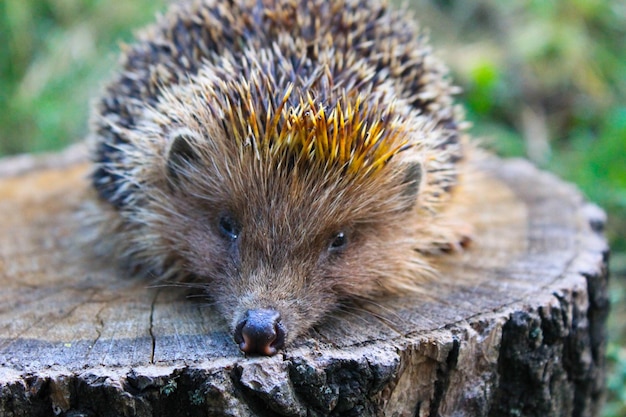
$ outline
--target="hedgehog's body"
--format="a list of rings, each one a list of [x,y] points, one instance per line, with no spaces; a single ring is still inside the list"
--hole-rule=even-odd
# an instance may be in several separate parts
[[[304,331],[344,299],[365,298],[403,288],[416,288],[431,269],[425,254],[457,243],[459,237],[445,214],[452,190],[459,180],[464,150],[444,68],[434,57],[413,23],[374,1],[207,0],[177,6],[125,53],[124,70],[99,103],[94,121],[94,184],[102,198],[112,204],[121,254],[130,265],[166,276],[191,276],[204,283],[215,303],[231,323],[244,351],[272,354],[284,341]]]

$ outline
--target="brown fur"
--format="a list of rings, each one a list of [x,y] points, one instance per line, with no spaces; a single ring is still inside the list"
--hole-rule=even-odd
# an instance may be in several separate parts
[[[145,32],[139,44],[126,51],[123,73],[108,88],[94,116],[94,185],[107,204],[105,227],[111,231],[107,237],[130,269],[148,271],[165,279],[198,279],[233,327],[247,309],[270,308],[279,311],[290,341],[346,300],[419,290],[421,281],[436,275],[429,257],[458,246],[467,231],[462,221],[446,214],[462,175],[468,147],[450,97],[454,90],[445,78],[446,70],[435,58],[413,23],[372,0],[292,2],[287,0],[219,2],[208,0],[174,7],[158,25]],[[225,217],[237,225],[237,237],[229,240],[221,225]],[[332,246],[340,232],[348,239],[340,248]]]

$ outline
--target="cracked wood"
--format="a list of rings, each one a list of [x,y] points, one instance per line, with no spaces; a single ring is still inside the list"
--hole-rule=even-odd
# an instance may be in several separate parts
[[[522,161],[487,160],[466,189],[468,203],[459,215],[471,217],[476,225],[475,241],[469,251],[440,259],[441,277],[425,289],[426,297],[405,297],[381,300],[368,306],[369,312],[350,309],[334,314],[279,355],[271,358],[244,358],[238,350],[225,325],[204,298],[189,298],[185,290],[123,275],[110,259],[98,259],[90,248],[97,237],[83,224],[93,195],[89,189],[84,149],[79,146],[60,154],[43,157],[24,157],[0,161],[0,406],[0,414],[10,416],[82,413],[86,415],[125,416],[173,415],[183,407],[188,415],[283,416],[477,416],[550,415],[597,416],[604,386],[604,324],[608,307],[606,288],[606,243],[601,235],[605,215],[597,208],[588,204],[574,188]]]

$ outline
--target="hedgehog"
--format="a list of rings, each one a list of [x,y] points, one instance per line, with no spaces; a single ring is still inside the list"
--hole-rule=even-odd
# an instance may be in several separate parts
[[[104,91],[93,112],[90,140],[94,165],[92,181],[104,211],[104,229],[120,265],[133,274],[145,274],[170,282],[191,282],[200,287],[229,325],[234,340],[245,354],[272,355],[334,311],[351,302],[419,291],[424,282],[437,276],[436,258],[469,242],[467,228],[449,212],[463,178],[469,148],[462,112],[452,99],[458,90],[450,82],[447,69],[433,53],[427,36],[406,13],[374,0],[197,0],[173,4],[157,23],[141,32],[133,46],[123,46],[122,69]]]

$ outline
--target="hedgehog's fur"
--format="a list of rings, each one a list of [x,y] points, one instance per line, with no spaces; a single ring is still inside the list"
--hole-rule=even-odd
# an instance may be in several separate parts
[[[446,211],[461,176],[468,147],[451,96],[455,92],[446,77],[446,68],[433,56],[425,38],[413,21],[375,1],[207,0],[176,5],[155,25],[140,35],[138,43],[124,49],[123,70],[98,103],[93,120],[94,187],[111,208],[105,223],[120,257],[134,271],[148,272],[169,279],[195,279],[200,281],[233,327],[246,309],[271,308],[280,311],[290,339],[308,328],[342,301],[416,289],[433,270],[429,257],[438,250],[456,247],[463,237]]]

